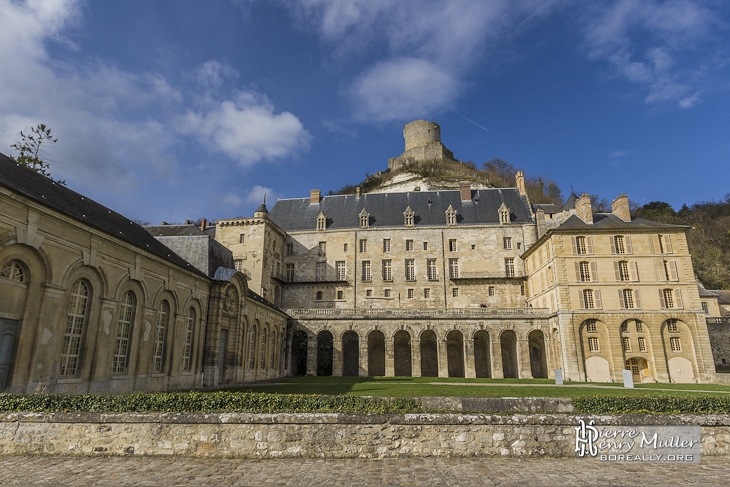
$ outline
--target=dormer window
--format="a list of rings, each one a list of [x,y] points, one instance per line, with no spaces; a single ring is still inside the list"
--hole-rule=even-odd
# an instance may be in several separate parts
[[[502,204],[499,208],[498,213],[499,211],[499,220],[501,225],[510,224],[511,222],[510,215],[510,211],[508,207],[503,203]]]
[[[456,217],[457,213],[454,209],[452,205],[450,205],[448,209],[446,211],[446,217],[447,225],[451,226],[455,226],[456,224]]]
[[[317,218],[317,231],[325,231],[326,227],[326,217],[323,212],[320,212]]]
[[[411,208],[412,207],[408,206],[403,214],[404,216],[404,225],[408,227],[413,227],[414,225],[414,213]]]
[[[370,216],[368,212],[367,212],[365,208],[363,208],[363,209],[359,215],[360,228],[369,228],[369,224]]]

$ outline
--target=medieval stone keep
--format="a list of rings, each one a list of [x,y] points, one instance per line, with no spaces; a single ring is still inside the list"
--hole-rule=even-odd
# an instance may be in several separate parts
[[[442,143],[438,124],[418,120],[405,126],[405,153],[389,161],[389,171],[398,172],[390,184],[367,193],[326,196],[313,189],[308,197],[278,200],[269,211],[264,203],[249,217],[216,220],[215,224],[142,226],[0,155],[0,392],[120,392],[182,389],[233,384],[288,375],[553,378],[560,368],[566,381],[621,381],[624,368],[631,370],[636,382],[712,382],[730,358],[727,319],[721,317],[725,295],[699,287],[693,270],[684,227],[631,218],[626,195],[615,198],[611,213],[593,213],[588,195],[572,195],[563,206],[530,204],[522,172],[517,173],[514,188],[492,188],[483,181],[429,181],[408,170],[420,164],[460,164]]]

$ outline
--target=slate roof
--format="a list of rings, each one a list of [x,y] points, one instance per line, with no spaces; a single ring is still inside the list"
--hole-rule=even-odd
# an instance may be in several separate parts
[[[698,284],[698,288],[699,296],[702,297],[719,297],[719,295],[717,291],[707,290],[702,284]]]
[[[576,215],[572,215],[554,230],[568,230],[572,231],[599,230],[645,230],[668,229],[686,229],[690,226],[666,224],[639,218],[634,218],[629,223],[611,213],[593,213],[593,224],[588,224]]]
[[[156,237],[163,236],[209,236],[208,234],[200,230],[199,226],[193,225],[149,225],[142,227],[152,235]]]
[[[713,292],[717,293],[718,299],[718,303],[721,304],[730,304],[730,290],[716,290]]]
[[[17,163],[5,155],[0,154],[0,186],[6,187],[12,191],[53,210],[66,215],[75,220],[105,233],[112,237],[120,240],[201,276],[206,276],[156,239],[140,225],[100,204]]]
[[[310,198],[283,199],[278,201],[270,211],[270,219],[284,231],[315,230],[317,217],[321,211],[327,216],[327,230],[359,228],[359,215],[363,208],[370,214],[369,228],[404,227],[404,212],[409,205],[414,213],[414,227],[446,226],[446,211],[451,205],[457,213],[457,224],[499,224],[499,208],[503,202],[510,210],[512,223],[517,224],[533,223],[526,197],[521,195],[517,188],[500,188],[472,190],[472,200],[462,202],[460,190],[405,192],[407,193],[375,193],[363,194],[358,198],[355,194],[346,195],[324,196],[319,203],[310,204]]]

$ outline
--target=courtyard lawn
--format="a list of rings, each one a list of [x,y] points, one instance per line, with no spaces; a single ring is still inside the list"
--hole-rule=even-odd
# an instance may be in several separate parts
[[[264,383],[243,387],[228,389],[233,391],[260,392],[286,394],[311,394],[395,397],[414,396],[491,397],[576,397],[590,395],[669,395],[730,394],[730,386],[715,384],[637,384],[634,389],[624,389],[621,383],[581,383],[571,382],[561,386],[554,385],[554,381],[549,379],[484,379],[405,377],[296,377],[278,380],[272,383]]]

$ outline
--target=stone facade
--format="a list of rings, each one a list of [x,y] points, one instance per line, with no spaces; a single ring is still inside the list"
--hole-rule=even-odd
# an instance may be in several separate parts
[[[596,422],[597,426],[700,425],[700,451],[702,456],[725,455],[730,454],[730,421],[727,416],[656,416],[577,416],[564,414],[520,415],[458,414],[357,415],[335,414],[173,414],[15,413],[0,415],[0,451],[4,454],[87,455],[170,455],[196,457],[253,458],[368,458],[423,457],[576,457],[575,447],[576,429],[579,419]]]

